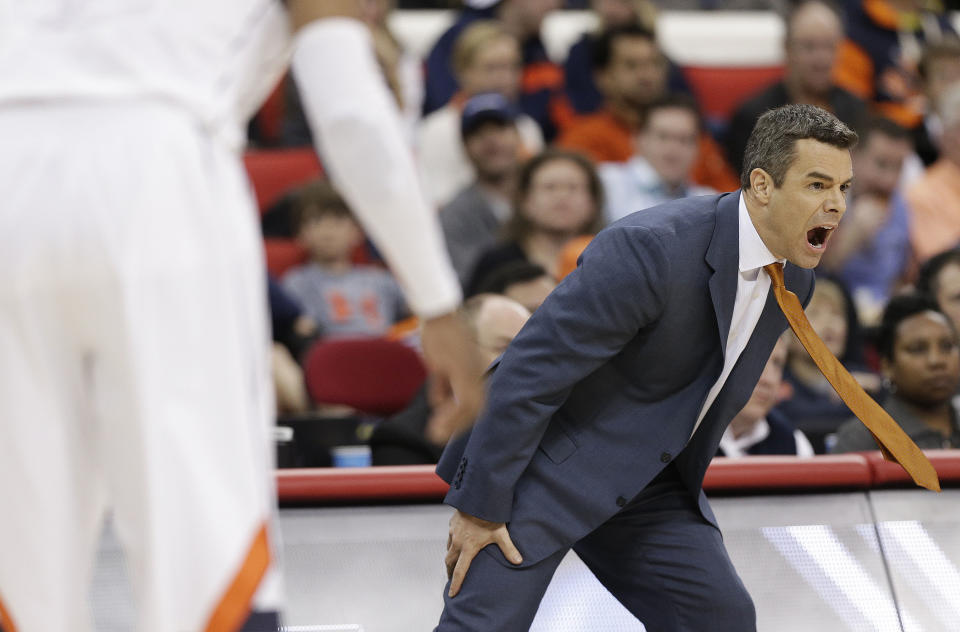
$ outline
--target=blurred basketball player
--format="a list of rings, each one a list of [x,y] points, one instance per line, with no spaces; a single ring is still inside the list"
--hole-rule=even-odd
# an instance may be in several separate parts
[[[255,209],[240,158],[246,121],[291,61],[328,171],[386,257],[418,315],[427,322],[423,338],[428,363],[438,378],[439,425],[474,418],[481,402],[480,367],[453,312],[461,297],[434,219],[423,201],[396,111],[378,72],[366,30],[354,17],[360,3],[350,0],[167,0],[34,0],[0,3],[0,302],[0,624],[4,631],[89,630],[88,586],[103,515],[108,505],[125,550],[137,604],[139,631],[276,629],[280,589],[271,555],[271,522],[275,505],[269,435],[271,412],[264,270]]]

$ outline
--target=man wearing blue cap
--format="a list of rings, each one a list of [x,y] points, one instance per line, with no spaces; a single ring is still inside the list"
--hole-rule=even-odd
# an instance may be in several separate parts
[[[461,119],[461,131],[465,152],[476,174],[475,180],[456,195],[440,212],[440,221],[452,262],[462,284],[466,282],[480,254],[496,242],[502,226],[511,216],[516,173],[520,163],[521,140],[516,124],[518,113],[515,107],[502,95],[494,93],[476,95],[465,104]]]

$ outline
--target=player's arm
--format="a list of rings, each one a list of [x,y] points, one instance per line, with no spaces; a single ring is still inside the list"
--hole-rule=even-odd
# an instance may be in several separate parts
[[[357,19],[359,11],[357,0],[289,0],[287,4],[296,36],[292,68],[298,84],[305,113],[330,176],[384,256],[403,289],[411,309],[425,322],[422,336],[425,358],[433,373],[431,399],[437,413],[431,424],[461,429],[474,420],[482,404],[481,363],[461,319],[453,313],[462,299],[458,281],[449,260],[435,212],[429,207],[420,188],[412,154],[404,138],[399,112],[377,65],[368,28]]]

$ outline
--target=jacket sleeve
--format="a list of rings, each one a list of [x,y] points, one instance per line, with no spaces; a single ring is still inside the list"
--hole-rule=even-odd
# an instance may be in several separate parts
[[[554,413],[566,400],[574,386],[617,353],[641,330],[661,317],[670,280],[670,263],[659,237],[645,227],[616,226],[601,232],[584,251],[580,266],[566,278],[535,313],[508,348],[490,382],[486,409],[475,425],[459,466],[458,480],[447,495],[445,502],[467,513],[496,523],[510,521],[515,485],[532,458]]]

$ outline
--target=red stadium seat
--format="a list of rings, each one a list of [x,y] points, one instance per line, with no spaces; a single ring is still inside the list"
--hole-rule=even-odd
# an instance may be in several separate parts
[[[269,272],[274,278],[279,279],[291,268],[299,265],[305,262],[307,258],[307,251],[295,239],[275,238],[266,238],[264,241],[267,266]]]
[[[687,66],[682,69],[685,76],[708,121],[726,123],[740,103],[782,77],[784,71],[783,66],[727,67]]]
[[[311,147],[301,149],[269,150],[254,150],[246,152],[244,156],[244,163],[254,190],[261,214],[289,190],[322,175],[322,168],[315,152]]]
[[[381,338],[325,340],[318,341],[308,353],[304,368],[308,392],[316,403],[345,405],[367,414],[385,416],[398,412],[407,406],[426,378],[426,370],[417,352],[400,342]]]

